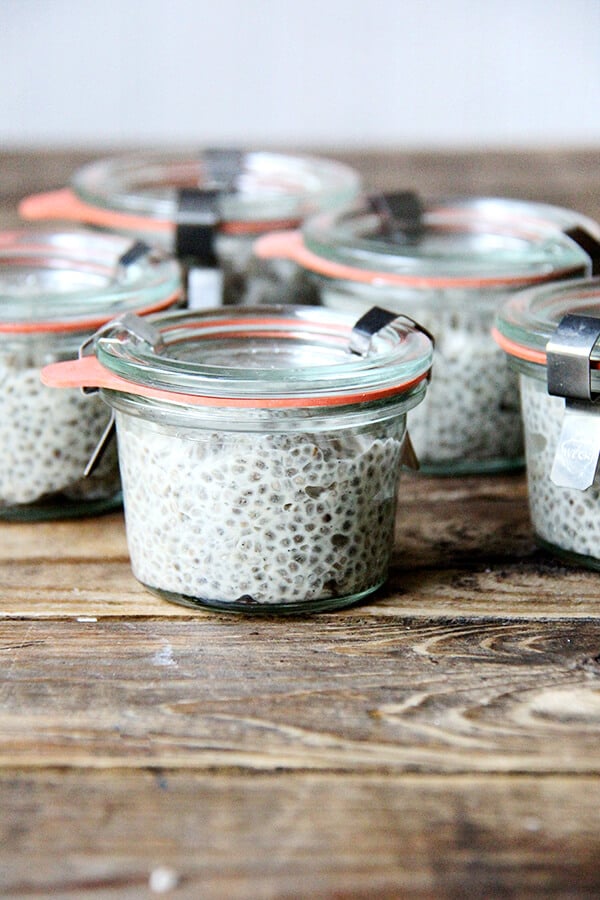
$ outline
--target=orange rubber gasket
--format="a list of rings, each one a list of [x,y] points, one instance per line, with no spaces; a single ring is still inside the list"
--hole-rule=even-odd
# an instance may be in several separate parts
[[[503,335],[495,326],[491,332],[493,338],[498,345],[509,355],[526,361],[545,366],[547,362],[546,352],[529,347],[512,340]],[[600,360],[590,360],[591,369],[600,369]]]
[[[264,398],[218,397],[181,393],[154,388],[132,382],[113,373],[99,362],[95,356],[89,356],[78,359],[54,363],[42,368],[41,379],[45,385],[61,388],[97,387],[145,397],[151,399],[195,406],[237,408],[305,408],[345,406],[368,401],[390,398],[405,392],[428,378],[429,370],[406,382],[392,387],[346,395],[284,397]]]
[[[95,330],[110,321],[113,316],[104,316],[91,319],[72,321],[40,322],[20,322],[0,323],[0,333],[16,334],[57,333]],[[175,292],[166,299],[135,311],[139,315],[146,315],[164,310],[173,305],[181,296],[181,292]]]
[[[377,287],[394,286],[404,286],[418,288],[481,288],[536,285],[560,279],[573,271],[573,266],[542,275],[526,277],[498,277],[490,278],[460,277],[416,276],[368,270],[332,261],[316,254],[307,248],[301,231],[288,231],[275,234],[270,234],[258,239],[254,247],[255,254],[262,258],[288,258],[307,270],[335,279],[369,284]]]
[[[177,226],[173,221],[153,218],[98,207],[81,200],[70,187],[58,190],[32,195],[21,200],[18,209],[19,214],[26,220],[62,219],[97,226],[102,228],[145,233],[149,232],[164,233],[174,232]],[[295,228],[301,221],[296,217],[287,219],[244,221],[229,221],[220,223],[218,230],[224,234],[239,235],[259,235],[268,231]]]

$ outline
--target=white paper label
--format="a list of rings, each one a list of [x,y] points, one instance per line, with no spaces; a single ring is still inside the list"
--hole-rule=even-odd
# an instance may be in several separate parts
[[[600,409],[596,410],[588,403],[584,405],[566,401],[565,414],[550,476],[553,483],[561,487],[585,490],[593,484],[600,455]]]
[[[223,273],[219,268],[197,267],[190,267],[188,274],[188,308],[194,310],[223,306]]]

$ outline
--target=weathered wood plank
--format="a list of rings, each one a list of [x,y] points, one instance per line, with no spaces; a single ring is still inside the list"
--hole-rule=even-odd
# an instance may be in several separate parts
[[[310,621],[249,621],[225,615],[187,620],[151,619],[104,622],[5,622],[0,624],[0,765],[28,767],[170,767],[361,771],[600,773],[600,619],[540,621],[391,619],[357,615],[326,616]]]
[[[0,566],[20,561],[29,561],[41,564],[50,564],[57,560],[104,560],[108,562],[128,560],[128,553],[122,514],[118,513],[83,519],[30,522],[0,522]]]
[[[541,555],[523,561],[489,564],[482,562],[444,569],[422,565],[409,569],[406,557],[400,557],[391,571],[388,583],[367,602],[357,607],[336,612],[337,619],[351,621],[357,616],[399,618],[408,616],[429,617],[493,617],[519,619],[600,618],[600,595],[597,572],[567,568]],[[0,563],[0,619],[56,619],[86,616],[111,617],[214,618],[213,612],[192,611],[155,597],[134,579],[128,561],[58,560],[53,564],[34,561]],[[244,619],[246,629],[252,628],[252,619]],[[324,616],[313,619],[316,629]]]
[[[585,617],[600,615],[600,596],[597,573],[563,566],[534,546],[527,508],[525,485],[522,474],[492,478],[442,479],[406,476],[401,487],[394,559],[388,585],[361,609],[361,615],[415,616],[438,616]],[[155,598],[137,583],[130,572],[122,514],[115,514],[94,519],[49,523],[0,523],[0,618],[52,618],[86,616],[156,616],[189,618],[190,612]],[[352,617],[355,611],[337,614]]]
[[[456,194],[512,196],[570,205],[590,215],[600,215],[600,152],[599,148],[575,149],[571,148],[479,150],[407,150],[401,147],[395,148],[350,151],[340,148],[282,147],[283,152],[306,151],[344,160],[360,170],[368,188],[385,190],[403,188],[415,189],[430,197],[448,194]],[[65,186],[76,168],[90,160],[122,151],[117,146],[100,151],[90,150],[24,149],[0,153],[0,202],[9,212],[24,194]]]
[[[435,898],[494,897],[551,897],[588,898],[600,895],[600,786],[595,778],[534,779],[526,777],[422,778],[312,774],[256,776],[161,772],[156,774],[6,773],[0,776],[0,834],[1,896],[19,897],[136,898],[153,894],[148,889],[152,872],[166,866],[176,887],[166,895],[178,898],[273,898],[278,897],[351,898],[425,897]]]

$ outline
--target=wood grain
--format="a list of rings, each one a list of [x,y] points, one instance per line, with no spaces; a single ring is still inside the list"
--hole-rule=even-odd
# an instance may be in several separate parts
[[[297,774],[293,778],[172,772],[138,773],[53,773],[19,776],[9,771],[0,776],[0,861],[3,873],[0,897],[87,897],[125,900],[152,895],[147,889],[151,872],[160,866],[171,869],[178,886],[167,895],[176,898],[222,898],[226,900],[303,897],[354,900],[363,898],[568,897],[596,897],[600,892],[599,784],[591,778],[469,777],[431,778]]]
[[[253,770],[600,773],[600,620],[515,621],[498,619],[393,619],[348,614],[301,621],[255,620],[215,615],[186,620],[150,619],[101,622],[6,622],[0,625],[0,765],[27,767],[144,767],[245,768]]]
[[[409,570],[405,555],[392,567],[387,585],[358,607],[337,612],[335,618],[352,620],[358,608],[361,616],[397,618],[406,616],[437,617],[498,617],[516,619],[558,619],[567,616],[576,620],[599,616],[600,612],[600,596],[597,573],[563,566],[540,553],[525,561],[492,563],[486,561],[443,569],[419,565]],[[0,619],[43,619],[54,620],[84,616],[111,617],[212,618],[214,613],[190,610],[157,598],[139,584],[132,576],[128,559],[107,561],[83,558],[44,563],[34,560],[0,563],[1,594]]]
[[[120,512],[91,518],[23,523],[0,521],[0,566],[7,571],[12,563],[29,561],[40,564],[51,564],[56,560],[102,560],[111,562],[128,560],[128,554],[122,514]]]

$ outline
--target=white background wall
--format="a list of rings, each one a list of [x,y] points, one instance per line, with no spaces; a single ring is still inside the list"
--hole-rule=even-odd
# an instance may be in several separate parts
[[[377,146],[591,145],[600,142],[600,0],[138,0],[0,0],[0,147],[223,143],[363,148]]]

